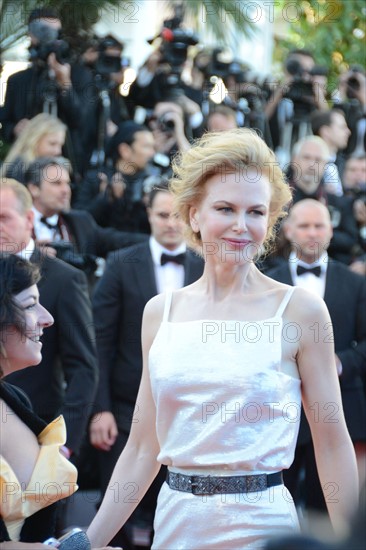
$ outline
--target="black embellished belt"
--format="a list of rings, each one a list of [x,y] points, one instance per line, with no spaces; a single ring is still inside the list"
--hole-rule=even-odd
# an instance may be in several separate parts
[[[166,481],[171,489],[179,491],[186,492],[196,495],[230,494],[255,492],[265,490],[270,487],[282,484],[283,480],[282,472],[278,472],[270,474],[247,475],[239,476],[203,476],[197,475],[191,476],[174,472],[168,470]]]

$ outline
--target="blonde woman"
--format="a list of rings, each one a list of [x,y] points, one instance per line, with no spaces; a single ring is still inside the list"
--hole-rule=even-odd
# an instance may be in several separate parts
[[[291,194],[272,152],[253,130],[239,129],[205,136],[183,154],[174,167],[175,177],[171,186],[176,199],[177,210],[186,225],[188,242],[204,257],[205,267],[201,279],[183,289],[155,297],[146,305],[142,327],[143,371],[130,437],[117,463],[104,500],[87,532],[93,545],[106,544],[127,519],[164,463],[168,468],[168,477],[160,492],[155,516],[153,549],[237,550],[262,548],[265,541],[276,533],[298,531],[298,520],[292,499],[282,482],[282,470],[288,468],[293,460],[302,400],[312,431],[319,473],[333,524],[336,528],[345,523],[357,507],[358,486],[355,456],[344,418],[333,348],[329,334],[329,314],[322,300],[300,288],[293,288],[268,278],[257,269],[253,260],[271,238],[277,220],[282,216]],[[314,342],[314,322],[323,332]],[[329,422],[330,403],[333,417]]]
[[[1,175],[7,177],[12,178],[24,184],[24,174],[30,164],[38,157],[56,157],[62,155],[62,148],[65,142],[66,132],[66,125],[56,117],[46,113],[41,113],[30,120],[10,149],[1,169]]]

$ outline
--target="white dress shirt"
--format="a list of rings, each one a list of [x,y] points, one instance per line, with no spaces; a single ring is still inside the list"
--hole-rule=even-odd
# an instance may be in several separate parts
[[[298,286],[315,293],[322,298],[324,298],[327,266],[329,258],[325,251],[318,260],[310,264],[305,263],[297,258],[296,252],[291,252],[289,259],[289,266],[294,286]],[[300,265],[308,269],[315,267],[320,266],[321,270],[320,276],[318,277],[312,273],[305,273],[300,276],[297,275],[297,266]]]
[[[173,250],[169,250],[160,245],[152,235],[149,240],[149,244],[153,262],[158,294],[160,293],[181,288],[184,286],[184,266],[171,262],[166,263],[163,267],[161,264],[161,256],[163,252],[170,255],[177,255],[186,252],[186,244],[183,243]]]
[[[33,239],[31,238],[28,244],[22,249],[17,252],[16,255],[21,258],[26,260],[30,260],[35,248],[35,243]]]
[[[54,241],[69,240],[67,235],[62,235],[60,230],[58,227],[52,228],[46,227],[48,226],[41,222],[42,215],[33,205],[32,209],[34,213],[34,233],[36,237],[37,241]],[[52,225],[57,226],[59,218],[58,214],[54,214],[54,215],[46,218],[48,223]]]

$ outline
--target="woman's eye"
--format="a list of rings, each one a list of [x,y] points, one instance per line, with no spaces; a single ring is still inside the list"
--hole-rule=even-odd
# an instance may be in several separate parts
[[[252,210],[251,213],[254,213],[252,214],[262,216],[265,214],[261,211],[257,210]]]
[[[34,304],[32,304],[28,306],[27,306],[23,309],[27,310],[30,310],[35,308],[36,304],[35,302]]]
[[[232,208],[230,207],[221,207],[217,208],[218,211],[229,212],[233,211],[232,210]]]

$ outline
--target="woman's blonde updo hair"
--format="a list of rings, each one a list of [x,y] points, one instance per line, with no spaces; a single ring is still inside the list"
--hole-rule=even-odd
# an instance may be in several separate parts
[[[174,176],[170,183],[170,188],[175,198],[175,207],[177,212],[186,225],[186,234],[187,244],[198,250],[202,250],[202,243],[200,234],[193,231],[190,225],[189,213],[191,206],[198,206],[205,194],[206,181],[215,174],[221,174],[225,185],[225,176],[231,173],[239,172],[256,171],[258,179],[263,175],[268,179],[271,189],[271,197],[268,228],[265,244],[269,243],[274,237],[274,229],[276,222],[286,214],[286,205],[290,202],[292,197],[290,189],[278,164],[274,154],[254,130],[244,129],[236,129],[217,133],[207,133],[193,144],[191,148],[177,155],[173,162],[173,168]]]

